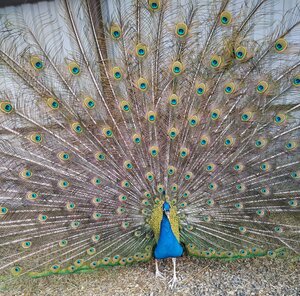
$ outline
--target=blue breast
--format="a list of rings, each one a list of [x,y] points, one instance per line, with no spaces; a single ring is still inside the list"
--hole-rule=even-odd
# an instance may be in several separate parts
[[[183,248],[182,247],[179,243],[172,230],[169,220],[165,214],[163,214],[163,218],[161,222],[160,233],[159,239],[154,252],[154,257],[157,259],[162,259],[172,257],[177,257],[182,256],[183,252]]]

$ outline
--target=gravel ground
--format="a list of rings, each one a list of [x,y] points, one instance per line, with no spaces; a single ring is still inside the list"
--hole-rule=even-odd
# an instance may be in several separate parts
[[[177,263],[179,282],[173,291],[168,286],[168,282],[172,277],[172,260],[166,260],[160,263],[160,270],[166,275],[167,280],[156,279],[154,275],[155,268],[154,261],[132,266],[101,269],[92,273],[50,276],[37,279],[32,279],[21,277],[15,280],[3,289],[0,295],[86,295],[124,295],[128,296],[135,295],[147,295],[151,296],[162,295],[207,295],[211,296],[218,295],[234,295],[238,296],[259,295],[267,296],[272,295],[289,296],[300,295],[300,264],[289,260],[264,258],[240,260],[232,262],[228,262],[212,260],[201,260],[193,258],[178,258]]]

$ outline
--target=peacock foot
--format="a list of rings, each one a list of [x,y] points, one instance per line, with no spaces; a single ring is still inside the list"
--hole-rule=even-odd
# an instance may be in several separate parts
[[[158,270],[156,270],[155,277],[158,278],[165,279],[165,276]]]
[[[173,289],[175,288],[177,283],[178,283],[178,280],[175,274],[173,277],[169,282],[169,286],[172,290]]]

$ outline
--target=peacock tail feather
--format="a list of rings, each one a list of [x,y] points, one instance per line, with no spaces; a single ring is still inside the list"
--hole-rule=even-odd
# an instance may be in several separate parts
[[[300,15],[299,4],[269,23],[277,6],[270,0],[237,1],[229,0],[203,1],[143,0],[113,1],[91,0],[56,0],[52,2],[30,6],[34,15],[22,6],[15,9],[15,13],[0,13],[0,183],[0,273],[18,275],[28,274],[35,277],[61,273],[87,272],[100,267],[138,263],[150,260],[159,235],[163,201],[168,200],[171,205],[170,219],[175,237],[186,246],[187,255],[229,260],[257,256],[299,256],[300,136]]]

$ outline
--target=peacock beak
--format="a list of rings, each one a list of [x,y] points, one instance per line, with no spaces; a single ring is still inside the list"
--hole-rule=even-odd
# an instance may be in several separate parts
[[[170,212],[171,211],[165,211],[165,213],[169,220]]]

